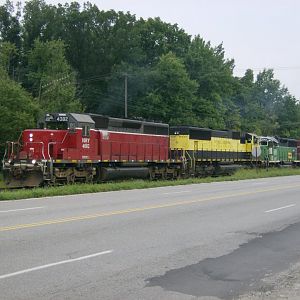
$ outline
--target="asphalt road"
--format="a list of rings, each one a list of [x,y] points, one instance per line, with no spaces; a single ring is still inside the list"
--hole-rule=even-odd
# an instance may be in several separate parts
[[[0,202],[0,299],[178,299],[235,299],[244,294],[265,288],[264,279],[287,269],[300,261],[300,176],[290,176],[264,179],[170,187],[47,198]]]

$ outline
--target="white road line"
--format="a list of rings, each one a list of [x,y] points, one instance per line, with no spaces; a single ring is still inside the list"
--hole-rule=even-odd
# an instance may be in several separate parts
[[[0,213],[16,212],[21,211],[32,210],[45,208],[43,207],[33,207],[29,208],[15,209],[10,210],[6,210],[0,211]]]
[[[192,191],[178,191],[176,192],[167,192],[163,193],[164,195],[175,194],[184,193],[188,193]]]
[[[19,275],[48,268],[64,264],[70,263],[87,259],[99,256],[106,254],[112,253],[114,251],[112,250],[108,250],[106,251],[100,252],[89,255],[76,258],[67,260],[65,260],[53,263],[35,267],[19,271],[12,273],[5,274],[0,276],[0,280]]]
[[[265,213],[273,212],[276,211],[292,207],[296,205],[297,204],[293,204],[289,205],[273,209],[265,211]]]

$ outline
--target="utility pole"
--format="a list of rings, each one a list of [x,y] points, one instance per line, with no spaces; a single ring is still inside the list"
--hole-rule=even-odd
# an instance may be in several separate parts
[[[39,102],[41,101],[41,97],[42,87],[42,77],[40,80],[39,88],[39,92],[38,96]]]
[[[125,74],[125,89],[124,91],[125,97],[124,101],[125,99],[125,118],[129,117],[128,116],[127,101],[128,100],[127,97],[128,97],[127,90],[128,77],[126,72]]]

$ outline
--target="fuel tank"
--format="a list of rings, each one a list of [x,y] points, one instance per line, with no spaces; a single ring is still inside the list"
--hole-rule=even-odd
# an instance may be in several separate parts
[[[106,181],[122,179],[129,178],[134,178],[145,179],[149,177],[149,169],[145,167],[141,167],[139,168],[135,167],[115,168],[114,168],[105,167],[101,169],[101,180]]]

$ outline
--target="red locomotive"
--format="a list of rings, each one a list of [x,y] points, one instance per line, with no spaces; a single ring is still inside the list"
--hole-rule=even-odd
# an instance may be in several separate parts
[[[61,182],[73,183],[78,181],[85,182],[101,181],[127,177],[136,178],[177,176],[178,164],[168,162],[169,150],[169,128],[167,124],[115,118],[92,114],[56,113],[47,115],[39,124],[40,129],[24,130],[19,142],[8,142],[3,166],[4,176],[8,187],[30,187]]]

